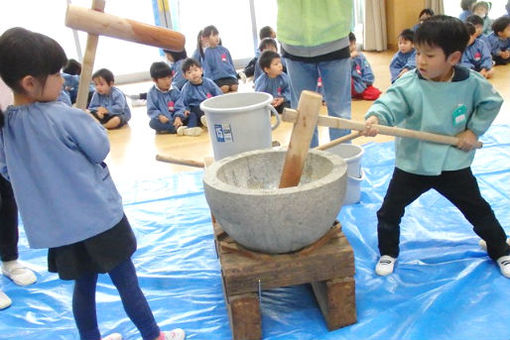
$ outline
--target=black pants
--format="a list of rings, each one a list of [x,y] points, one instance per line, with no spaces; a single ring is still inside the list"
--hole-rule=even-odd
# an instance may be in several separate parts
[[[18,259],[18,251],[17,247],[19,235],[18,234],[18,212],[11,185],[9,181],[8,181],[0,175],[0,260],[5,261],[10,261]]]
[[[497,220],[491,207],[481,196],[476,179],[469,168],[453,171],[445,171],[437,176],[425,176],[412,174],[395,168],[394,172],[381,208],[377,213],[378,221],[378,234],[379,250],[381,255],[389,255],[396,258],[399,252],[400,222],[406,207],[429,189],[434,189],[446,198],[460,210],[468,221],[473,225],[475,233],[486,241],[489,255],[493,260],[510,253],[510,248],[506,243],[506,234]]]

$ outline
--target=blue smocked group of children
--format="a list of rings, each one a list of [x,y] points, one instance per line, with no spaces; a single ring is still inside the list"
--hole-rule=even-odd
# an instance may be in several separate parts
[[[122,335],[115,333],[102,338],[96,318],[95,293],[99,273],[108,273],[118,291],[126,312],[145,340],[181,340],[185,338],[184,330],[161,331],[140,287],[131,257],[136,249],[136,239],[123,209],[122,202],[104,161],[109,151],[109,142],[105,127],[115,128],[127,123],[125,96],[116,90],[112,73],[100,70],[93,74],[95,89],[90,101],[89,114],[58,101],[65,83],[60,71],[68,61],[61,46],[49,37],[20,28],[12,28],[3,33],[0,39],[0,76],[14,94],[14,103],[0,115],[0,173],[5,181],[0,181],[2,192],[2,208],[14,212],[17,202],[29,244],[33,248],[48,248],[48,269],[64,280],[74,280],[73,313],[81,340],[120,340]],[[377,212],[377,228],[380,256],[375,268],[377,275],[390,275],[394,270],[400,250],[400,223],[407,206],[429,189],[435,189],[455,205],[472,225],[475,232],[483,241],[489,255],[497,264],[503,276],[510,278],[510,249],[503,229],[487,201],[482,197],[471,167],[479,137],[488,129],[500,110],[503,99],[483,75],[462,65],[463,54],[471,40],[468,26],[457,19],[446,16],[432,16],[423,20],[409,41],[415,52],[414,66],[399,72],[389,90],[377,99],[365,115],[366,126],[362,134],[372,137],[378,133],[377,124],[443,134],[458,137],[456,146],[430,143],[408,138],[397,138],[395,169],[381,207]],[[200,55],[204,59],[182,58],[179,67],[185,80],[178,85],[180,79],[167,63],[155,62],[150,69],[154,84],[147,94],[147,107],[152,126],[156,131],[200,128],[201,116],[199,105],[205,98],[236,90],[237,75],[226,76],[206,56],[213,56],[218,63],[229,62],[229,53],[210,51],[220,46],[216,31],[203,29],[200,40],[212,42]],[[271,47],[261,53],[256,59],[263,73],[254,81],[256,90],[263,84],[285,97],[287,77],[280,56]],[[352,78],[352,87],[357,93],[375,96],[372,73],[361,88]],[[366,59],[351,64],[358,75],[368,69]],[[17,220],[13,220],[8,228],[17,243]],[[353,60],[363,54],[355,52],[355,37],[351,35],[351,56]],[[16,262],[17,254],[13,249],[8,260]],[[4,187],[12,187],[12,194],[5,195]],[[203,73],[221,77],[211,80]],[[13,267],[4,270],[20,271],[24,268]],[[284,99],[274,105],[286,105]],[[33,279],[26,275],[24,284]]]

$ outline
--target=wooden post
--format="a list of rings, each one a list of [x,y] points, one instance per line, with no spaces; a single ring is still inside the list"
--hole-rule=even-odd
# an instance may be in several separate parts
[[[87,104],[89,89],[89,85],[91,80],[95,57],[98,40],[98,35],[88,33],[87,38],[87,42],[83,60],[81,73],[76,102],[76,107],[83,110],[87,109]],[[103,12],[105,5],[105,0],[93,0],[92,9],[96,11]]]

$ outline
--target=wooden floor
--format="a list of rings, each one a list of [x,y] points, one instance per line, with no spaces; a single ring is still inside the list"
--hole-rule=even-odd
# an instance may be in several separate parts
[[[115,180],[126,180],[138,178],[156,178],[166,174],[187,171],[194,171],[198,169],[189,167],[160,162],[155,160],[156,154],[169,155],[179,158],[191,159],[202,161],[205,156],[212,156],[212,152],[207,131],[198,137],[193,137],[170,135],[155,135],[154,131],[148,125],[149,119],[146,113],[146,106],[132,108],[132,117],[128,127],[109,132],[111,144],[111,151],[108,157],[107,162]],[[386,51],[384,52],[365,52],[374,72],[376,81],[374,85],[383,92],[390,86],[390,80],[388,68],[393,52]],[[491,81],[504,98],[510,98],[510,66],[498,66]],[[289,142],[292,124],[283,122],[273,133],[273,139],[280,141],[283,146]],[[367,101],[352,101],[352,119],[362,121],[365,113],[373,102]],[[118,86],[127,94],[145,92],[152,86],[151,82]],[[510,104],[505,102],[495,123],[510,123]],[[374,141],[378,142],[391,140],[391,137],[378,136],[374,138],[361,137],[353,141],[356,145]],[[319,128],[320,143],[325,143],[329,140],[326,128]],[[252,91],[251,85],[241,84],[240,91]]]

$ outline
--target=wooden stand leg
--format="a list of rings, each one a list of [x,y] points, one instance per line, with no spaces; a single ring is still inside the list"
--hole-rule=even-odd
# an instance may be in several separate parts
[[[333,330],[352,324],[356,322],[355,289],[355,280],[351,277],[346,277],[346,278],[327,280],[329,281],[313,282],[312,287],[321,310],[327,323],[328,329]]]
[[[261,325],[261,319],[258,296],[254,293],[247,293],[228,297],[228,309],[233,339],[236,340],[258,340],[262,338]]]

